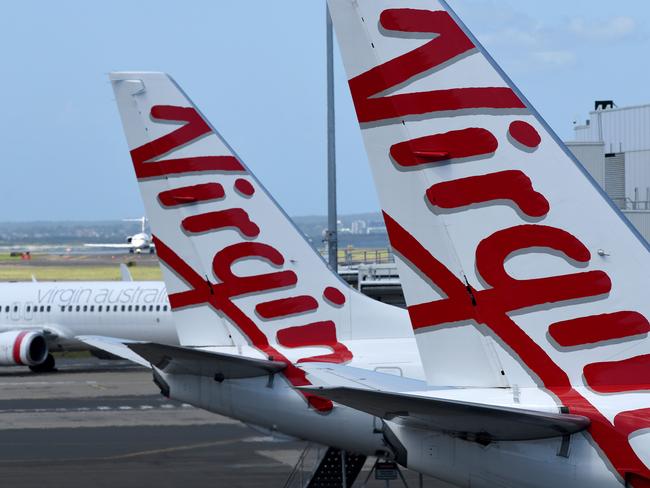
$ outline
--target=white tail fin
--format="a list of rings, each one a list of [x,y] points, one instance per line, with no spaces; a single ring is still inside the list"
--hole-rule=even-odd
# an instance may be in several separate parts
[[[112,73],[111,78],[136,173],[161,262],[180,341],[184,345],[251,345],[269,357],[297,362],[312,361],[346,362],[352,358],[352,352],[341,342],[349,339],[407,337],[412,333],[405,312],[360,295],[334,274],[268,194],[170,77],[161,73]],[[290,370],[287,376],[301,376],[301,372]],[[287,177],[287,187],[295,183]]]
[[[624,465],[649,473],[629,446],[626,435],[615,433],[611,417],[602,415],[606,404],[618,411],[646,408],[650,386],[649,302],[647,295],[650,260],[645,243],[544,122],[442,0],[328,0],[393,249],[401,258],[398,264],[406,298],[428,381],[435,384],[485,386],[543,385],[574,412],[590,416],[593,437],[621,473]],[[650,427],[648,409],[616,421],[625,422],[630,431]]]

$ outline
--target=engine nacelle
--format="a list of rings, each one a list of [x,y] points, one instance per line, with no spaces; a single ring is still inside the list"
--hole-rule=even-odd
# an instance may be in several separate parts
[[[0,333],[0,365],[18,365],[35,366],[44,362],[48,355],[48,346],[44,336],[40,332],[21,330]]]

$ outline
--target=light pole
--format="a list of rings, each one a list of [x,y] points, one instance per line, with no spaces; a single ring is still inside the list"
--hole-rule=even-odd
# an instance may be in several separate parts
[[[336,178],[336,160],[335,127],[334,86],[333,59],[333,40],[332,23],[329,10],[326,3],[326,53],[327,75],[327,146],[328,202],[328,228],[326,236],[328,255],[328,261],[331,268],[334,272],[338,272],[338,246],[337,223]]]

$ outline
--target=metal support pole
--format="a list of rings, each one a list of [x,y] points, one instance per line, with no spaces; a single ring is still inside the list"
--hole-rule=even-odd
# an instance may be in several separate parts
[[[336,178],[336,160],[335,129],[334,84],[333,61],[333,40],[332,23],[328,7],[326,5],[326,36],[327,80],[327,120],[328,192],[328,228],[327,235],[328,261],[331,268],[335,273],[338,272],[338,248],[337,225]]]
[[[341,473],[342,485],[341,483],[342,488],[347,488],[347,483],[346,462],[346,451],[342,449],[340,453],[341,457],[341,467],[342,471]]]

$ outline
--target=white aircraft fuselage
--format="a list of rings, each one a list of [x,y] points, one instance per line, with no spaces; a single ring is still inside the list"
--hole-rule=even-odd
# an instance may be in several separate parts
[[[94,335],[107,334],[131,340],[155,341],[167,344],[178,344],[178,338],[172,319],[164,283],[149,281],[143,282],[121,281],[117,282],[46,282],[0,283],[0,345],[13,348],[18,346],[10,342],[18,338],[4,333],[20,331],[31,331],[41,334],[46,340],[50,351],[86,350],[88,346],[74,338],[80,335]],[[9,364],[21,364],[10,359]]]

